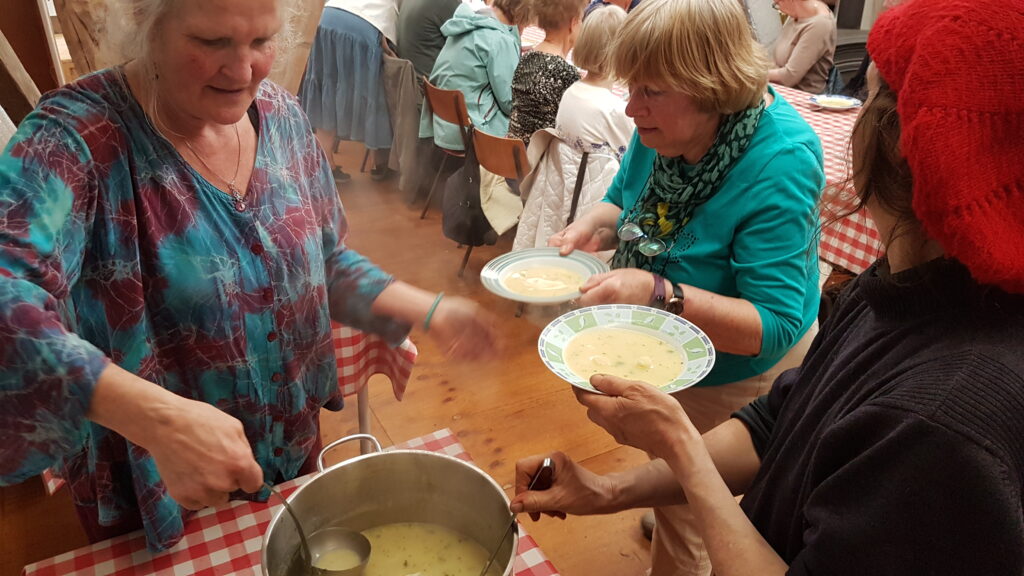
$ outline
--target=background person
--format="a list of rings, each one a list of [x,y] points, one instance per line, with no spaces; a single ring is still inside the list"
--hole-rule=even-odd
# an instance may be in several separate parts
[[[817,219],[816,205],[825,182],[819,138],[788,103],[767,85],[767,64],[752,38],[742,6],[734,0],[645,0],[626,20],[612,53],[612,69],[629,84],[630,100],[625,110],[638,127],[605,200],[549,240],[563,252],[616,249],[611,272],[593,276],[582,287],[581,305],[621,303],[666,307],[702,328],[717,350],[715,369],[699,385],[675,394],[698,430],[705,431],[728,419],[731,413],[768,391],[779,371],[798,365],[813,336],[820,295],[813,238]],[[692,516],[685,506],[657,507],[652,551],[653,575],[706,573],[711,569]]]
[[[661,457],[647,466],[599,477],[557,454],[554,486],[546,492],[523,492],[539,461],[536,457],[518,463],[513,512],[603,513],[686,498],[697,517],[716,575],[895,574],[1019,574],[1024,572],[1024,502],[1024,269],[1024,165],[1017,161],[1024,153],[1024,107],[1020,100],[1024,52],[1008,49],[1024,41],[1024,11],[1001,0],[911,0],[877,20],[867,43],[878,67],[869,73],[870,94],[853,133],[854,179],[862,208],[869,210],[886,244],[887,255],[853,281],[800,367],[782,374],[770,393],[736,413],[734,418],[701,436],[675,401],[645,384],[596,375],[591,382],[609,396],[576,392],[591,418],[623,442]],[[968,80],[979,89],[963,91]],[[739,505],[731,495],[745,493]]]
[[[469,360],[490,355],[495,337],[488,315],[467,300],[438,296],[397,281],[345,245],[348,226],[328,164],[295,98],[265,79],[272,66],[285,3],[274,0],[175,0],[161,3],[125,2],[126,65],[97,72],[47,94],[22,124],[0,159],[0,364],[0,484],[15,484],[54,466],[66,481],[88,537],[94,542],[143,527],[152,550],[165,550],[181,538],[188,511],[224,503],[235,492],[257,493],[263,482],[277,483],[313,470],[320,443],[319,410],[341,406],[331,328],[332,319],[400,344],[412,326],[421,326],[451,355]]]
[[[832,68],[837,39],[837,29],[835,17],[825,3],[819,0],[776,0],[775,5],[780,12],[788,16],[774,45],[773,53],[774,67],[769,70],[769,81],[817,94],[824,92],[828,75]]]
[[[560,101],[567,88],[581,78],[577,68],[565,60],[575,44],[581,23],[584,4],[581,0],[538,0],[531,4],[531,15],[538,27],[544,30],[545,38],[521,58],[513,76],[512,87],[512,108],[509,125],[508,137],[521,139],[528,147],[530,136],[537,130],[554,126]]]
[[[463,91],[469,115],[475,128],[493,135],[502,135],[508,132],[509,115],[512,109],[512,78],[519,60],[521,43],[520,34],[529,21],[530,15],[528,0],[495,0],[492,6],[495,13],[494,17],[477,14],[467,5],[458,6],[452,18],[441,28],[446,40],[430,76],[430,82],[440,89]],[[419,137],[432,138],[439,147],[451,150],[462,150],[464,146],[457,126],[434,117],[428,105],[422,108]]]
[[[382,78],[383,54],[396,39],[397,0],[327,0],[309,57],[299,96],[304,109],[316,131],[317,137],[327,154],[335,179],[340,183],[348,182],[352,177],[334,164],[335,141],[341,140],[362,142],[374,155],[371,177],[376,181],[388,177],[387,159],[393,135]]]
[[[445,37],[440,28],[452,17],[456,9],[462,4],[461,0],[403,0],[398,14],[397,27],[398,41],[396,51],[399,57],[412,62],[418,77],[429,76],[432,71],[437,58],[445,43]]]

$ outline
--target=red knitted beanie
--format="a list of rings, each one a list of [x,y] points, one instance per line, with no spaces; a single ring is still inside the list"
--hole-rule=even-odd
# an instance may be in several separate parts
[[[901,149],[913,176],[913,208],[928,235],[942,245],[947,255],[964,263],[979,283],[995,285],[1009,292],[1024,293],[1024,0],[912,0],[881,15],[869,36],[868,48],[881,76],[897,94],[901,131]]]

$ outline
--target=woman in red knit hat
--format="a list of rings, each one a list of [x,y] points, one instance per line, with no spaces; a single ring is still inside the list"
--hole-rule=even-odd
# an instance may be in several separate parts
[[[590,514],[688,501],[698,520],[716,575],[827,574],[831,576],[875,574],[1024,575],[1024,118],[1024,0],[912,0],[880,17],[868,41],[875,63],[869,74],[870,95],[853,133],[854,181],[863,207],[871,213],[886,244],[888,254],[849,286],[800,367],[783,373],[770,391],[701,438],[676,400],[645,384],[598,375],[591,382],[606,395],[576,391],[591,418],[619,440],[660,458],[635,469],[599,477],[557,453],[554,487],[544,492],[526,492],[526,482],[541,460],[534,456],[518,463],[513,511]],[[732,494],[745,494],[740,505]]]

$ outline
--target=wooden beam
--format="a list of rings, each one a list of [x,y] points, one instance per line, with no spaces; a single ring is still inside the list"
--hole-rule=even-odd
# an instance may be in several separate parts
[[[41,96],[40,92],[36,85],[2,32],[0,32],[0,105],[6,110],[13,121],[17,124],[37,104]]]
[[[99,49],[99,39],[106,35],[106,26],[107,0],[53,0],[62,32],[77,73],[83,75],[114,65],[117,62],[108,62],[103,59]]]

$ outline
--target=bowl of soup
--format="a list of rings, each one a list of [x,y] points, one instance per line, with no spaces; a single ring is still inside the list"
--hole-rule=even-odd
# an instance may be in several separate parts
[[[530,304],[557,304],[567,302],[579,296],[581,286],[592,276],[609,270],[607,264],[591,254],[577,250],[566,256],[559,255],[559,249],[549,247],[525,249],[506,253],[488,262],[480,272],[481,283],[492,293],[507,299]]]
[[[326,446],[319,456],[320,473],[294,491],[288,499],[307,534],[331,527],[341,527],[362,532],[371,542],[371,553],[363,576],[390,576],[420,573],[424,576],[439,574],[478,576],[495,544],[508,526],[510,519],[509,500],[499,484],[480,469],[457,458],[438,453],[415,450],[380,451],[359,456],[324,469],[323,454],[340,443],[366,437],[356,434]],[[263,576],[296,576],[309,574],[300,554],[299,536],[290,517],[281,508],[273,517],[264,536],[261,557]],[[519,537],[514,533],[502,543],[488,576],[511,576]]]

